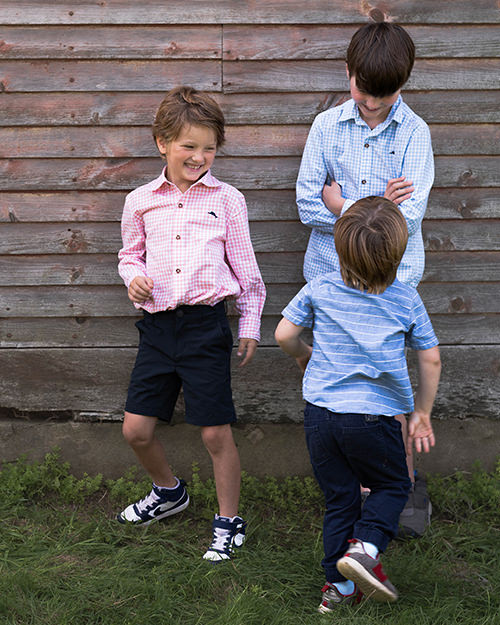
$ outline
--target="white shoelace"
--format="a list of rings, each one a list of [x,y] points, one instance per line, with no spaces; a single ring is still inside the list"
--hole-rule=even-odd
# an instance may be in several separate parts
[[[148,495],[137,503],[136,506],[139,512],[143,512],[148,509],[153,507],[161,500],[157,495],[153,489]]]
[[[225,529],[219,528],[214,528],[213,533],[213,539],[212,543],[211,548],[216,550],[223,551],[227,548],[227,544],[231,537],[230,531]]]

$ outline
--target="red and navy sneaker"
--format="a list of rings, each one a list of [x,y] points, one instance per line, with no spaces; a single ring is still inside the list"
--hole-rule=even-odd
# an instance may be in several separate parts
[[[129,523],[146,526],[154,522],[165,518],[175,514],[185,509],[189,503],[189,496],[186,490],[184,481],[179,479],[179,485],[174,489],[162,489],[153,484],[152,490],[146,497],[135,503],[130,505],[117,515],[117,519],[121,524]]]
[[[358,603],[361,601],[362,593],[355,584],[353,593],[346,595],[342,594],[332,583],[326,582],[322,590],[323,595],[322,600],[318,608],[318,612],[325,614],[332,612],[340,604],[348,605]]]
[[[353,581],[368,599],[373,599],[380,602],[393,602],[397,600],[398,594],[396,589],[387,578],[382,568],[379,557],[373,558],[365,552],[362,541],[354,539],[349,540],[351,545],[344,556],[337,561],[336,565],[339,572],[345,577]]]

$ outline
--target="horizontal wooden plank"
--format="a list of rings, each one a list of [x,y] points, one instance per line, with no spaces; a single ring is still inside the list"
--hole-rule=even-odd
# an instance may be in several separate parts
[[[77,285],[122,285],[123,283],[117,271],[118,258],[116,253],[101,254],[84,254],[16,255],[0,255],[0,286],[16,285],[21,286]],[[278,283],[296,283],[303,280],[303,254],[298,252],[257,252],[257,259],[265,284]]]
[[[47,192],[0,192],[0,222],[96,222],[119,221],[121,217],[126,191],[82,191]],[[425,219],[485,219],[498,218],[500,201],[500,188],[461,188],[457,189],[435,188],[431,190]],[[250,221],[262,221],[293,220],[298,218],[294,189],[274,190],[246,190],[245,195]]]
[[[0,287],[0,318],[31,317],[91,317],[132,316],[136,314],[133,306],[127,297],[125,286],[115,285],[77,286],[23,286]],[[480,283],[422,283],[418,289],[430,314],[500,314],[499,281]],[[264,315],[278,315],[300,289],[303,283],[298,284],[279,284],[269,285],[264,311]]]
[[[151,127],[53,127],[0,128],[0,158],[18,157],[23,158],[102,158],[153,157],[158,155],[158,150],[152,139]],[[219,151],[220,156],[302,156],[310,125],[247,125],[242,126],[228,126],[226,134],[226,142]],[[486,124],[436,124],[430,126],[434,155],[500,155],[500,125]]]
[[[104,223],[56,224],[22,224],[16,223],[0,224],[0,254],[7,255],[48,254],[93,254],[116,253],[122,246],[119,222]],[[428,251],[500,251],[500,220],[478,221],[444,221],[430,220],[423,223],[423,233],[425,246]],[[306,248],[310,232],[309,228],[296,221],[253,222],[249,225],[254,249],[258,252],[303,252]]]
[[[14,408],[20,410],[80,410],[98,412],[118,412],[123,409],[130,373],[136,352],[133,348],[68,348],[64,349],[0,349],[0,367],[3,373],[0,377],[0,408]],[[433,413],[440,418],[478,416],[494,419],[499,419],[500,395],[498,381],[499,346],[451,346],[441,348],[443,365],[442,376]],[[255,422],[301,420],[302,406],[300,373],[293,359],[286,356],[277,348],[265,347],[258,350],[253,362],[240,370],[234,358],[232,383],[235,402],[240,419]]]
[[[0,159],[0,190],[13,191],[98,190],[119,190],[128,191],[155,178],[161,172],[161,160],[152,158],[128,159]],[[243,191],[250,189],[294,189],[300,162],[300,157],[282,157],[278,159],[271,157],[219,157],[215,162],[213,173],[221,179]],[[436,172],[435,187],[500,187],[500,169],[498,156],[444,156],[435,158]]]
[[[443,221],[431,220],[423,223],[423,233],[424,243],[426,250],[435,251],[455,251],[500,250],[500,220],[476,221],[460,221],[456,222],[452,221]]]
[[[297,61],[237,61],[224,63],[224,81],[221,85],[222,62],[215,60],[161,60],[86,61],[34,60],[30,61],[1,61],[0,66],[0,85],[5,92],[88,91],[151,91],[166,90],[178,84],[190,84],[200,89],[230,92],[297,91],[297,77],[300,76],[300,91],[324,91],[326,86],[333,90],[342,90],[346,88],[345,62],[339,60]],[[496,88],[500,59],[440,59],[436,60],[418,60],[405,90],[487,90]]]
[[[136,90],[149,91],[168,90],[180,84],[188,84],[202,90],[221,90],[221,62],[217,60],[198,60],[144,61],[140,60],[128,61],[41,61],[0,61],[0,89],[7,92],[22,91],[35,91],[39,92],[54,91],[132,91]]]
[[[229,60],[272,60],[345,59],[346,51],[357,26],[325,25],[254,26],[250,28],[246,25],[229,25],[224,28],[223,39],[223,58]],[[438,57],[448,58],[457,57],[500,57],[500,43],[496,26],[461,26],[456,24],[444,26],[411,26],[407,28],[416,45],[417,58],[427,57],[431,58]]]
[[[101,285],[121,285],[122,281],[117,272],[117,253],[80,254],[66,254],[0,255],[0,286]],[[500,252],[426,252],[426,266],[423,278],[423,282],[487,282],[496,281],[500,275]],[[303,279],[303,252],[257,252],[257,260],[264,280],[267,285],[275,284],[300,283]]]
[[[0,326],[0,349],[11,348],[91,347],[138,347],[138,332],[134,324],[142,316],[138,313],[136,317],[62,317],[40,318],[14,318],[2,319]],[[500,343],[500,321],[498,315],[431,315],[432,323],[441,345],[494,345]],[[271,315],[262,317],[260,347],[275,346],[274,332],[282,315]],[[229,319],[236,345],[238,318],[230,315]],[[306,329],[302,336],[307,342],[312,343],[310,334]]]
[[[62,224],[24,224],[12,223],[0,225],[0,254],[10,255],[39,253],[44,254],[60,254],[116,253],[122,246],[119,222],[106,223]],[[256,252],[292,252],[305,250],[310,231],[298,221],[281,222],[252,222],[250,228],[253,246]]]
[[[495,5],[489,0],[476,0],[473,4],[464,0],[441,0],[438,4],[432,0],[386,0],[383,4],[383,12],[369,3],[354,3],[350,0],[336,0],[334,11],[330,0],[311,0],[306,4],[297,0],[219,0],[215,3],[210,0],[199,0],[195,3],[187,4],[180,0],[148,0],[147,12],[142,5],[126,0],[116,0],[96,3],[86,0],[78,3],[59,1],[55,3],[49,0],[2,0],[0,7],[0,23],[16,25],[31,24],[188,24],[238,23],[259,24],[313,23],[325,24],[365,22],[367,17],[389,19],[408,24],[443,23],[498,23],[499,17]]]
[[[114,221],[120,221],[126,193],[110,191],[78,192],[64,191],[55,193],[19,192],[10,193],[8,192],[0,193],[0,222],[46,222],[55,221],[59,222]],[[245,194],[250,220],[292,220],[297,218],[297,213],[294,190],[275,190],[255,191],[249,190]]]
[[[345,89],[345,62],[338,60],[319,60],[315,61],[234,61],[224,63],[224,92],[275,91],[292,92],[296,90],[298,77],[300,77],[300,90],[315,91],[325,91],[325,86],[333,90]],[[451,59],[421,60],[416,61],[410,78],[404,90],[455,90],[498,89],[497,79],[500,68],[500,59]]]
[[[423,282],[485,282],[498,280],[500,273],[500,252],[439,252],[427,251],[425,258],[425,269],[423,278]]]
[[[45,26],[14,27],[4,26],[2,30],[2,56],[6,59],[124,59],[212,59],[221,57],[221,26],[181,26],[167,25],[129,28],[98,26]]]
[[[2,108],[0,126],[49,126],[64,125],[145,126],[150,125],[156,110],[165,92],[124,93],[120,92],[90,93],[83,92],[45,93],[43,99],[36,93],[12,93],[0,92],[0,101]],[[322,92],[294,93],[293,98],[279,93],[238,93],[230,94],[210,93],[222,106],[227,124],[311,124],[317,114],[347,99],[349,94],[345,91],[328,93]],[[445,96],[442,91],[404,91],[404,101],[429,123],[500,123],[499,93],[495,91],[448,91]],[[347,79],[341,88],[347,89]],[[286,106],[282,105],[286,97]]]

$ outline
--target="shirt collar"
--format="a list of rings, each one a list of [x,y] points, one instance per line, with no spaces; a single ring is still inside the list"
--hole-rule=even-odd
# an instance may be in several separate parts
[[[365,124],[353,99],[347,101],[338,121],[345,121],[353,119],[357,124]],[[400,94],[393,105],[387,117],[382,123],[386,128],[393,120],[398,123],[402,123],[404,115],[402,104],[402,98]]]
[[[166,178],[167,167],[165,166],[162,171],[159,177],[152,181],[151,185],[152,191],[157,191],[165,185],[171,187],[175,186]],[[221,186],[221,182],[212,175],[209,169],[202,177],[191,186],[202,184],[208,187],[217,187]]]

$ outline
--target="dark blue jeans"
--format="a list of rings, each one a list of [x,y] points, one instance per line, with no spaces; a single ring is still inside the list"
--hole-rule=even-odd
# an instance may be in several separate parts
[[[315,476],[325,496],[326,508],[323,528],[324,558],[322,562],[327,581],[334,582],[346,579],[336,570],[336,561],[343,556],[348,547],[348,540],[354,538],[373,543],[383,552],[397,531],[399,516],[406,503],[411,484],[408,474],[405,449],[401,433],[400,423],[393,417],[358,414],[341,414],[307,403],[304,414],[304,424],[307,444]],[[370,488],[371,492],[361,510],[360,484]]]

